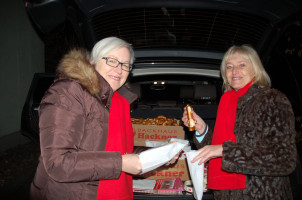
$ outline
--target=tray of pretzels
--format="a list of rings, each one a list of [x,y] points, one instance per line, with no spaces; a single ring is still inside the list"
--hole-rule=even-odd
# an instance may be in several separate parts
[[[179,126],[181,121],[174,118],[168,118],[162,115],[161,115],[154,118],[131,118],[132,124],[150,125],[167,126]]]

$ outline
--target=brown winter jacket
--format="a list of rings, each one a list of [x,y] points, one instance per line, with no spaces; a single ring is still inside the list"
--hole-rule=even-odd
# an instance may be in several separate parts
[[[105,152],[107,139],[109,112],[110,104],[113,91],[107,82],[96,72],[94,68],[89,62],[89,53],[84,50],[74,50],[65,56],[58,67],[59,76],[45,94],[41,102],[39,110],[40,143],[41,147],[41,154],[35,177],[31,186],[31,199],[64,200],[95,200],[97,195],[98,181],[104,179],[115,179],[119,178],[122,167],[122,158],[120,152]],[[137,96],[124,87],[122,87],[117,91],[131,103]]]
[[[228,200],[232,199],[239,200],[275,200],[279,199],[281,200],[292,199],[292,194],[288,175],[295,169],[296,164],[297,152],[295,144],[295,124],[294,114],[290,103],[284,94],[274,89],[264,88],[259,88],[254,84],[243,97],[239,98],[237,107],[236,120],[234,131],[237,139],[237,143],[227,141],[223,143],[222,169],[228,172],[241,173],[246,175],[246,189],[242,190],[234,190],[214,191],[215,200],[223,199]],[[212,135],[212,131],[209,131],[202,142],[200,143],[195,139],[195,143],[198,148],[211,143]]]

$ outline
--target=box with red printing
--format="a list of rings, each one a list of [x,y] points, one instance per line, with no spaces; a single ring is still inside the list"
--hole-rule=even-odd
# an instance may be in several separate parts
[[[171,138],[175,138],[184,139],[185,135],[184,127],[180,126],[169,126],[153,125],[149,125],[133,124],[134,138],[134,146],[145,146],[145,140],[156,141],[166,141]],[[138,177],[152,179],[156,180],[159,179],[174,178],[178,177],[182,180],[189,180],[190,177],[187,165],[186,160],[182,158],[177,161],[174,165],[168,166],[162,166],[159,168],[150,172],[137,176]]]
[[[179,159],[174,165],[168,166],[162,166],[154,170],[144,174],[136,176],[142,178],[154,179],[152,180],[171,178],[175,178],[179,177],[182,181],[189,180],[190,178],[190,177],[186,161],[185,159],[181,160]]]
[[[149,125],[133,124],[132,127],[133,127],[134,137],[134,146],[145,146],[145,142],[146,140],[157,141],[166,141],[171,138],[177,138],[184,139],[185,134],[184,130],[182,126],[169,126],[153,125]]]

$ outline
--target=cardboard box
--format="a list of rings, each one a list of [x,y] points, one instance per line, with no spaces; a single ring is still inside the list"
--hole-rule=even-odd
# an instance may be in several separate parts
[[[149,125],[133,124],[134,140],[134,146],[145,146],[145,140],[158,141],[166,141],[170,138],[177,138],[184,139],[185,133],[185,132],[182,126],[169,126],[153,125]]]
[[[169,126],[153,125],[149,125],[133,124],[134,138],[134,146],[145,146],[145,140],[158,141],[166,141],[170,138],[177,138],[184,139],[185,135],[184,127],[180,126]],[[182,158],[177,161],[174,165],[168,166],[162,166],[159,168],[150,172],[143,174],[135,177],[143,178],[154,179],[154,180],[178,177],[184,181],[190,179],[189,171],[187,166],[186,159]]]
[[[142,178],[153,179],[153,180],[171,178],[175,178],[179,177],[182,181],[190,180],[190,178],[189,171],[187,166],[186,159],[182,159],[182,160],[179,159],[174,165],[168,166],[162,166],[152,171],[146,173],[142,175],[137,175],[136,177]]]

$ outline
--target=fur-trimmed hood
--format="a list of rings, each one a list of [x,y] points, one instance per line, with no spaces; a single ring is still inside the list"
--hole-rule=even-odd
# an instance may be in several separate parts
[[[99,76],[93,65],[90,62],[90,54],[87,50],[83,49],[73,49],[62,58],[57,69],[57,73],[61,75],[62,76],[78,80],[91,94],[95,96],[99,94],[101,90],[98,76]]]

